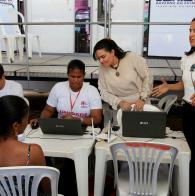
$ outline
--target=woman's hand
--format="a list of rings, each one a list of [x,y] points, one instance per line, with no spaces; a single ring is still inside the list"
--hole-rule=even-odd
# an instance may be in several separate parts
[[[134,106],[134,110],[137,111],[143,111],[143,109],[145,102],[139,99],[133,103],[136,104]]]
[[[73,116],[69,114],[64,114],[63,117],[63,119],[73,119]]]
[[[191,105],[194,106],[195,106],[195,93],[190,97],[191,101]]]
[[[130,111],[133,107],[133,110],[138,111],[142,111],[143,109],[144,104],[146,104],[141,100],[139,99],[134,102],[131,102],[123,100],[119,102],[119,107],[124,111]]]
[[[32,129],[35,129],[39,127],[38,119],[31,119],[30,121],[30,125]]]
[[[122,111],[130,111],[132,107],[130,106],[133,104],[127,101],[123,100],[118,103],[120,104],[118,104]]]
[[[69,114],[64,114],[63,117],[63,119],[80,119],[80,118],[73,116]]]
[[[166,91],[167,93],[169,89],[168,86],[167,82],[163,79],[162,81],[161,79],[162,83],[162,84],[157,86],[153,88],[152,92],[152,96],[157,97],[161,96],[161,95],[166,93]]]

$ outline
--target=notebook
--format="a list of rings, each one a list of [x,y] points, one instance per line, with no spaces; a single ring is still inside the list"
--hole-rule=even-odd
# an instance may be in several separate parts
[[[165,137],[166,129],[166,112],[146,111],[130,111],[124,112],[123,110],[122,117],[122,135],[126,137],[133,137],[152,138],[163,138]]]
[[[68,135],[83,135],[84,133],[85,128],[83,127],[82,126],[80,119],[67,119],[49,118],[42,118],[40,119],[39,120],[39,125],[41,129],[44,134],[51,134]]]

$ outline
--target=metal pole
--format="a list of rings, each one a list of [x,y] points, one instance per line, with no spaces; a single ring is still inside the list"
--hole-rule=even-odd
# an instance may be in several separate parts
[[[99,25],[103,25],[106,23],[104,22],[23,22],[25,23],[19,22],[20,23],[16,22],[0,22],[0,25],[31,25],[31,26],[35,25],[39,26],[37,25],[72,25],[79,24],[77,25],[82,24],[91,25],[89,24],[93,25],[97,24]],[[190,23],[188,22],[125,22],[119,21],[117,22],[110,22],[111,25],[190,25]]]
[[[24,0],[24,17],[25,25],[24,23],[25,27],[25,40],[26,56],[26,62],[27,70],[27,74],[28,88],[29,88],[30,73],[29,70],[29,61],[28,46],[28,24],[27,26],[28,18],[27,3],[27,2],[28,1]]]
[[[105,4],[104,9],[104,37],[107,37],[107,13],[108,7],[107,0],[104,0],[104,6]]]
[[[111,0],[109,0],[108,3],[108,37],[111,38]]]

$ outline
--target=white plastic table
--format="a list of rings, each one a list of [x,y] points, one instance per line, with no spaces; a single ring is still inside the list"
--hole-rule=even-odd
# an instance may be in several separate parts
[[[28,126],[25,132],[26,135],[25,140],[26,143],[34,143],[39,144],[42,148],[45,156],[56,157],[70,158],[70,159],[74,160],[75,166],[77,183],[78,193],[79,196],[87,196],[88,194],[88,157],[92,150],[94,145],[94,141],[90,135],[78,136],[72,136],[50,135],[46,135],[48,136],[43,135],[41,130],[40,128],[33,130],[29,132],[29,128]]]
[[[109,145],[117,142],[128,141],[140,141],[157,142],[174,146],[178,149],[179,153],[176,159],[176,164],[178,165],[179,173],[178,180],[179,196],[189,196],[189,165],[191,157],[191,152],[189,147],[182,132],[178,131],[179,132],[174,132],[170,131],[169,136],[169,138],[161,139],[140,138],[126,137],[117,137],[113,142],[109,143],[105,142],[106,141],[97,142],[95,146],[95,154],[96,158],[95,169],[95,174],[94,195],[97,196],[102,196],[103,194],[105,181],[106,169],[106,163],[108,160],[112,160],[111,154],[109,149]],[[177,139],[172,139],[175,138]]]

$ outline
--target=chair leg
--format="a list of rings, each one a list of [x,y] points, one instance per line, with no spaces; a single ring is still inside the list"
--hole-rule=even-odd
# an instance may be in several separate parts
[[[24,37],[17,37],[16,39],[17,47],[18,45],[19,57],[20,61],[22,61],[24,54]]]
[[[9,37],[11,38],[6,38],[5,40],[7,51],[7,56],[8,62],[12,63],[13,61],[14,63],[14,38]]]
[[[30,35],[28,38],[28,57],[31,58],[32,58],[32,37]]]
[[[37,41],[37,45],[39,54],[40,59],[42,55],[41,52],[40,41],[39,36],[36,36]]]

